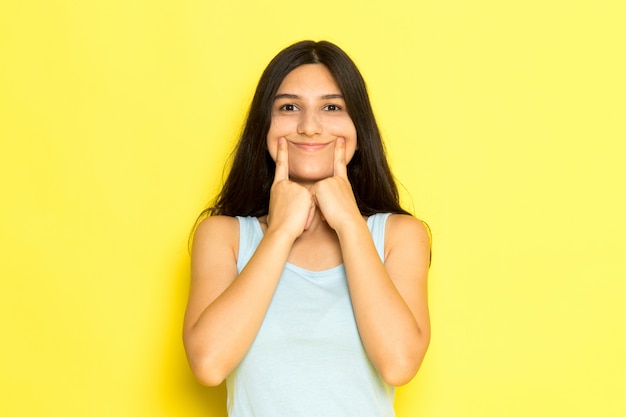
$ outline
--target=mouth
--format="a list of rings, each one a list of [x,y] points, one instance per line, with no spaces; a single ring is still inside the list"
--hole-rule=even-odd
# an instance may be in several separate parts
[[[295,142],[291,142],[291,144],[297,148],[307,152],[313,152],[321,150],[328,146],[330,142],[326,143],[308,142],[299,143]]]

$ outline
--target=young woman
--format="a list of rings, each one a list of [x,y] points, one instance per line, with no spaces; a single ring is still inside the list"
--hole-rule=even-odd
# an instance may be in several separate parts
[[[425,225],[401,208],[364,82],[356,66],[342,50],[328,42],[302,41],[282,50],[270,63],[260,79],[241,138],[235,151],[232,168],[214,206],[206,210],[193,236],[191,286],[184,326],[184,343],[192,370],[201,383],[214,386],[227,379],[229,417],[263,416],[330,416],[393,416],[394,386],[405,384],[417,373],[429,343],[430,329],[427,302],[427,276],[431,245]]]

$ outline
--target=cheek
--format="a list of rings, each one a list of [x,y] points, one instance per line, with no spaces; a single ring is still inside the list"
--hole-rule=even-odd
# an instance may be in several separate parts
[[[278,139],[280,137],[287,136],[288,132],[288,127],[286,121],[279,118],[274,118],[273,116],[266,138],[266,145],[271,157],[275,162],[276,158]]]
[[[352,137],[346,141],[346,163],[349,163],[351,161],[359,146],[357,135],[355,130]]]
[[[343,136],[346,141],[346,159],[348,163],[351,160],[355,152],[358,147],[358,141],[356,129],[352,121],[348,120],[342,123],[341,126],[337,126],[337,132],[338,136]]]
[[[275,121],[272,121],[266,137],[266,143],[267,149],[271,156],[274,161],[276,160],[277,149],[278,139],[281,135],[280,128]]]
[[[351,118],[345,114],[340,117],[329,117],[324,120],[325,125],[325,129],[330,133],[334,134],[338,136],[352,137],[356,137],[356,128]]]
[[[277,148],[277,139],[273,138],[270,136],[271,132],[272,131],[270,131],[267,136],[266,143],[267,149],[271,157],[275,162],[276,160]]]
[[[346,142],[346,164],[349,164],[352,159],[353,158],[357,148],[356,135],[354,136],[355,140],[350,142]]]

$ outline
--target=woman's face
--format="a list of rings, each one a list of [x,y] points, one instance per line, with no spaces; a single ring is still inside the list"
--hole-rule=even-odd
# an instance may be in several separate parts
[[[267,137],[267,145],[272,158],[276,160],[277,144],[279,138],[284,137],[288,145],[288,159],[290,179],[305,185],[313,183],[333,175],[335,145],[337,138],[344,138],[346,147],[346,164],[353,158],[357,145],[356,129],[347,111],[345,101],[339,88],[326,66],[319,64],[306,64],[293,69],[283,80],[277,92],[272,109],[271,124]]]

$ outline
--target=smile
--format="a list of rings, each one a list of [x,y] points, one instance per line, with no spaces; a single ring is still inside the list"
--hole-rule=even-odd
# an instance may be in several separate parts
[[[292,142],[292,143],[295,147],[308,152],[312,152],[320,150],[328,146],[328,143],[296,143]]]

